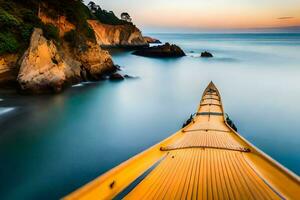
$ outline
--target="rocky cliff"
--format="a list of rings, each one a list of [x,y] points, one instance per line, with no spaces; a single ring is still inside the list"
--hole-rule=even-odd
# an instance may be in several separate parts
[[[75,0],[59,1],[42,0],[38,2],[34,0],[22,1],[16,0],[8,1],[0,0],[0,14],[3,18],[4,23],[0,23],[0,86],[6,86],[10,83],[17,84],[23,90],[31,93],[58,92],[62,90],[66,85],[88,80],[98,80],[116,71],[117,70],[108,52],[103,50],[100,46],[113,47],[135,47],[148,46],[148,41],[143,37],[141,32],[136,26],[131,23],[123,21],[110,12],[101,9],[91,10],[80,1]]]
[[[135,47],[148,46],[148,42],[143,37],[141,32],[136,26],[132,24],[116,25],[112,25],[104,24],[96,20],[88,20],[88,22],[93,29],[95,33],[97,42],[100,46],[105,47]]]
[[[29,47],[23,56],[20,61],[21,65],[17,80],[22,90],[27,92],[34,93],[59,92],[67,85],[85,80],[90,78],[94,80],[99,80],[103,74],[116,70],[108,52],[101,50],[99,46],[92,43],[88,43],[86,48],[77,51],[76,57],[70,51],[62,47],[58,47],[52,40],[48,40],[44,37],[41,29],[35,29],[32,35]]]
[[[81,80],[81,63],[67,59],[60,53],[53,41],[49,41],[44,37],[41,29],[35,29],[32,35],[29,48],[28,49],[21,60],[21,65],[18,77],[18,81],[20,85],[23,90],[31,92],[38,93],[49,91],[53,91],[58,92],[62,90],[64,85],[66,84],[69,78]]]
[[[84,69],[86,70],[88,79],[97,80],[101,79],[103,76],[114,72],[118,69],[116,67],[114,64],[110,55],[107,51],[102,50],[99,45],[95,44],[97,43],[88,42],[86,48],[87,49],[79,49],[75,51],[76,55],[75,57],[81,62]]]
[[[4,56],[0,56],[0,85],[1,87],[6,86],[13,85],[15,84],[15,80],[18,73],[18,67],[17,65],[18,55],[14,54],[8,54]]]
[[[76,28],[74,24],[70,23],[66,18],[66,17],[62,15],[57,17],[58,18],[54,19],[45,14],[46,13],[40,12],[39,16],[38,16],[41,21],[46,24],[51,24],[58,28],[60,37],[64,36],[64,34],[70,31],[75,29]]]

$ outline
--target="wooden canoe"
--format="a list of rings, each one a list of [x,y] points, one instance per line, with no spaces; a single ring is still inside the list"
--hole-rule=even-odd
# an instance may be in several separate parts
[[[64,198],[67,199],[162,199],[300,199],[300,178],[285,168],[247,141],[228,125],[226,121],[220,94],[212,81],[205,90],[195,117],[189,124],[173,135],[116,167]]]

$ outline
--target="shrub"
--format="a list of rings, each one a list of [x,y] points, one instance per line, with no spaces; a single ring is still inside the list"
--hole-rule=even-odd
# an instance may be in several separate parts
[[[59,29],[55,26],[51,24],[43,24],[41,25],[44,33],[44,36],[48,39],[52,39],[56,41],[59,41]]]
[[[26,9],[22,9],[20,12],[22,16],[23,21],[27,23],[36,24],[42,23],[41,22],[39,18],[38,18],[37,14],[30,10]]]
[[[66,33],[65,32],[64,39],[64,40],[70,43],[71,44],[75,44],[76,43],[76,39],[77,35],[76,37],[76,31],[74,30],[72,30],[70,31]]]
[[[0,33],[0,55],[7,53],[16,53],[19,47],[20,46],[18,42],[14,37],[12,34],[6,33]]]
[[[20,26],[20,31],[22,38],[25,42],[29,41],[30,38],[33,30],[33,25],[29,24],[22,24],[24,25]]]
[[[112,11],[109,11],[109,12],[105,10],[100,10],[96,12],[95,15],[98,20],[103,23],[113,25],[121,25],[129,23],[129,22],[122,20],[121,20],[117,17],[115,15]]]
[[[6,11],[1,8],[0,9],[0,27],[6,29],[13,28],[17,27],[20,23],[20,21],[12,15],[10,14]]]
[[[87,38],[95,41],[96,39],[96,37],[93,29],[86,23],[83,27],[82,29],[84,34]]]
[[[72,30],[64,34],[64,40],[68,42],[71,48],[81,48],[79,49],[83,51],[87,50],[88,47],[86,45],[86,37],[81,33],[80,33],[76,30]],[[94,33],[93,31],[93,35],[94,37]]]

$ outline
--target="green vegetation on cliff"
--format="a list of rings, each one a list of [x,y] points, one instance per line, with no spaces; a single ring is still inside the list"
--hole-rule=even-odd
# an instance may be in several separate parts
[[[15,5],[9,1],[4,1],[0,0],[0,31],[1,29],[0,36],[0,55],[6,53],[14,53],[18,52],[20,48],[22,49],[26,47],[30,37],[32,29],[32,25],[26,22],[26,18],[28,13],[24,10],[18,9],[16,5]]]
[[[9,0],[11,1],[0,0],[0,55],[7,53],[22,53],[27,47],[34,27],[42,28],[46,37],[59,42],[59,32],[58,28],[51,24],[45,24],[39,19],[38,15],[41,11],[45,13],[51,18],[56,19],[60,16],[65,15],[68,21],[69,21],[76,26],[76,38],[80,38],[81,41],[90,40],[95,40],[94,33],[86,21],[92,17],[89,10],[81,1],[75,0],[62,0],[58,1],[50,0],[25,0],[27,1],[19,0]]]
[[[82,0],[22,0],[0,0],[0,55],[12,53],[22,54],[27,49],[32,32],[34,27],[43,29],[44,34],[47,39],[52,39],[59,44],[62,38],[59,37],[59,29],[52,24],[46,24],[41,21],[39,17],[40,13],[46,14],[50,18],[57,22],[60,16],[65,16],[67,20],[75,26],[76,30],[72,30],[66,33],[63,39],[70,43],[72,47],[84,47],[87,40],[91,41],[95,41],[95,36],[94,32],[87,22],[88,19],[95,19],[105,24],[116,25],[133,24],[128,20],[120,19],[111,11],[106,11],[99,6],[92,2],[89,3],[87,7]],[[130,19],[130,16],[128,15],[126,19]]]
[[[92,18],[100,21],[101,23],[113,25],[118,25],[131,24],[131,23],[125,20],[120,19],[115,15],[113,11],[108,11],[103,9],[98,5],[92,1],[91,0],[88,4],[88,6],[91,12]]]

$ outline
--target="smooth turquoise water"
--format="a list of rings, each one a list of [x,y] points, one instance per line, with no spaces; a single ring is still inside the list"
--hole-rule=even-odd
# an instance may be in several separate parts
[[[212,79],[221,92],[226,112],[231,116],[242,135],[275,159],[299,175],[300,171],[300,107],[298,103],[300,99],[300,34],[151,34],[163,41],[168,41],[178,44],[188,53],[187,57],[176,59],[156,59],[133,56],[128,52],[114,52],[114,62],[124,67],[124,72],[141,78],[117,82],[106,81],[74,87],[61,94],[52,96],[21,96],[0,90],[0,153],[0,199],[58,199],[100,175],[114,166],[165,138],[178,130],[191,113],[195,112],[204,89]],[[209,50],[216,56],[212,59],[198,58],[202,50]]]

